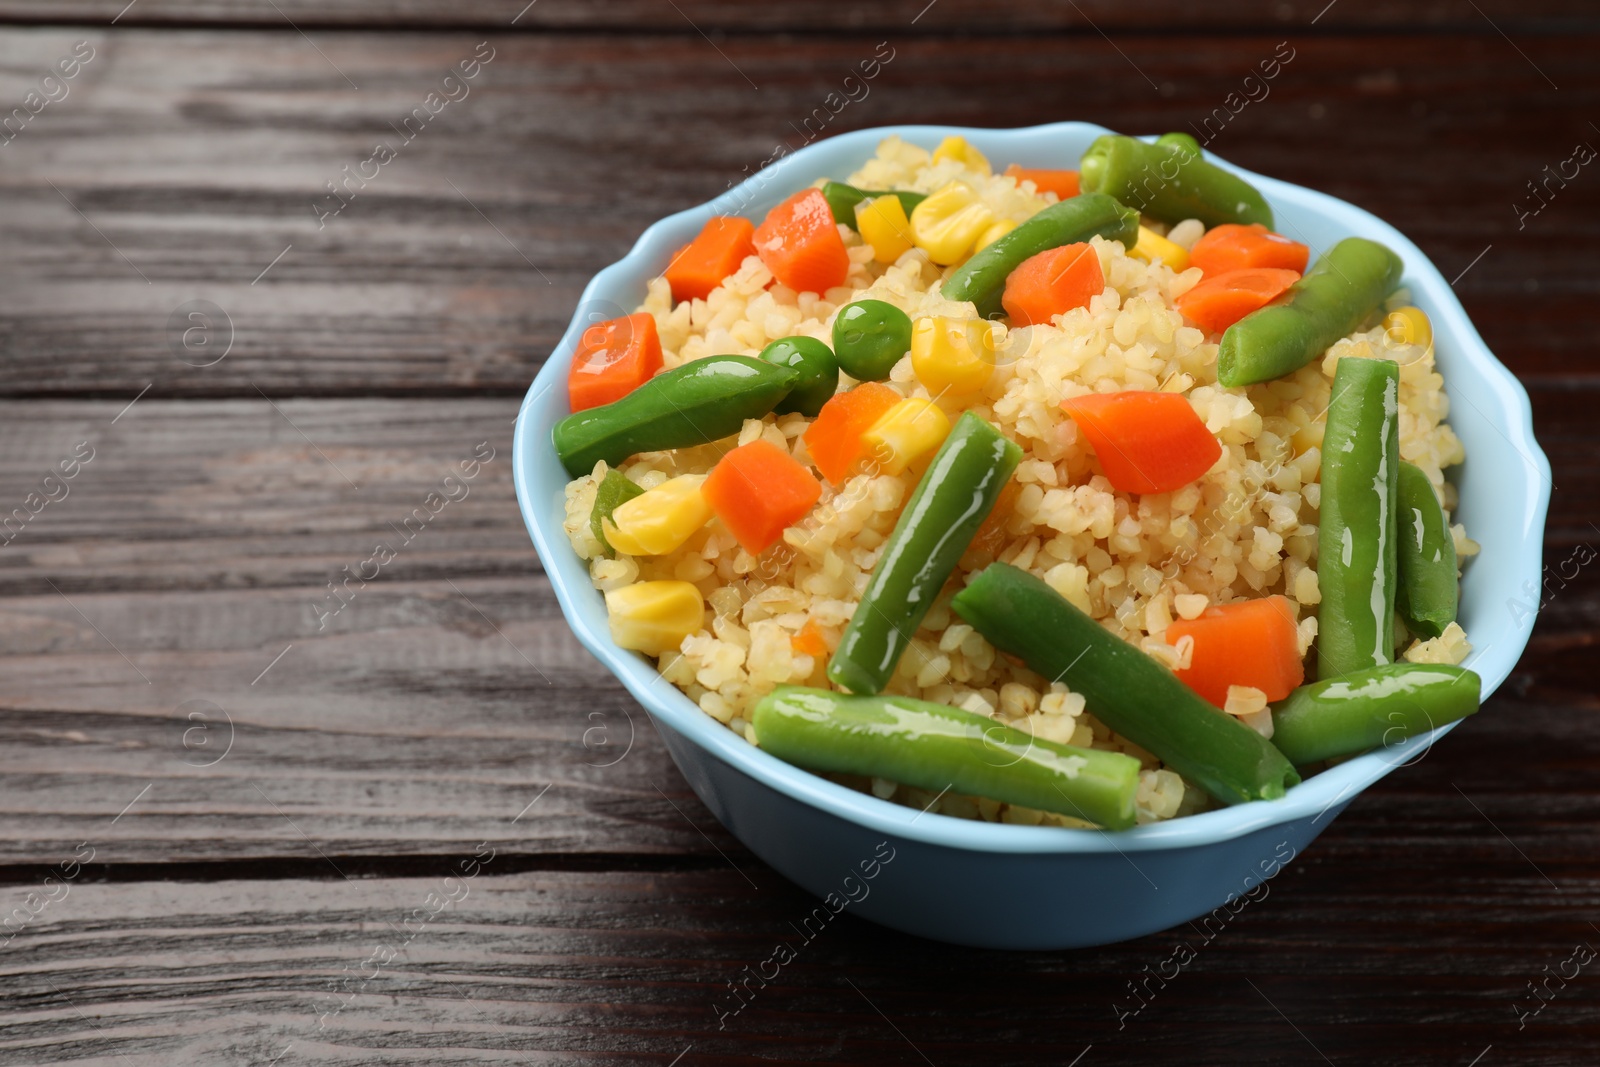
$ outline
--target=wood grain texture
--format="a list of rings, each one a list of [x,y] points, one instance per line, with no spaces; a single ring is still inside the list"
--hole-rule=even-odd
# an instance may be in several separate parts
[[[502,872],[501,841],[470,842],[412,878],[97,884],[85,873],[0,951],[10,1010],[0,1037],[0,1062],[162,1065],[354,1064],[528,1062],[629,1064],[801,1062],[981,1065],[1089,1063],[1222,1065],[1312,1063],[1465,1064],[1492,1047],[1481,1062],[1588,1066],[1600,1034],[1600,985],[1574,980],[1520,1030],[1513,1006],[1531,1001],[1525,984],[1568,956],[1576,943],[1600,941],[1590,924],[1600,899],[1600,874],[1592,850],[1559,866],[1507,798],[1477,798],[1561,886],[1555,891],[1464,802],[1420,806],[1420,823],[1450,838],[1425,846],[1364,800],[1219,932],[1185,928],[1107,948],[1067,953],[1000,953],[933,945],[842,916],[808,942],[795,928],[815,902],[754,861],[746,861],[756,889],[725,865],[684,872]],[[770,957],[780,941],[798,954],[736,1014],[728,985]],[[1182,942],[1196,957],[1138,1009],[1127,984],[1162,969]]]
[[[1568,562],[1600,537],[1591,333],[1600,183],[1588,168],[1518,225],[1529,182],[1600,134],[1593,9],[1574,0],[1447,2],[1007,5],[971,0],[866,5],[378,0],[136,0],[0,0],[0,20],[70,23],[0,31],[0,117],[79,39],[97,49],[72,86],[0,150],[0,660],[0,913],[26,907],[52,869],[92,846],[93,862],[0,950],[0,1064],[758,1063],[1187,1063],[1584,1064],[1600,1044],[1600,987],[1590,966],[1519,1030],[1516,1006],[1582,942],[1600,947],[1600,730],[1592,661],[1600,636],[1600,570]],[[845,917],[722,1029],[712,1005],[740,969],[765,959],[812,902],[742,850],[691,797],[638,706],[579,646],[562,620],[513,502],[508,442],[518,397],[567,322],[582,285],[658,217],[715,196],[786,143],[880,39],[896,49],[867,96],[827,120],[825,133],[906,121],[1013,126],[1073,117],[1139,132],[1201,122],[1286,37],[1297,56],[1211,146],[1245,166],[1329,191],[1398,223],[1451,277],[1485,339],[1530,386],[1540,438],[1555,463],[1544,606],[1525,658],[1489,705],[1422,761],[1372,788],[1142,1012],[1117,1026],[1128,983],[1168,958],[1183,929],[1086,953],[985,954],[908,939]],[[320,231],[310,204],[485,39],[497,51],[466,99],[448,106]],[[319,1029],[333,993],[483,841],[497,851],[469,888]],[[326,626],[327,583],[406,535],[406,516],[421,527]],[[418,523],[415,511],[480,441],[496,449],[467,494]],[[9,531],[13,513],[82,442],[95,450],[63,497]],[[185,349],[174,308],[210,300],[229,316]]]
[[[406,144],[393,129],[483,37],[450,34],[394,35],[264,33],[25,31],[0,36],[0,99],[22,99],[34,77],[81,38],[99,49],[66,99],[45,108],[6,147],[0,222],[18,249],[0,268],[0,396],[172,396],[519,395],[565,327],[583,284],[657,218],[719,195],[775,153],[815,135],[905,121],[1014,126],[1074,117],[1135,131],[1202,124],[1281,39],[1144,36],[1118,49],[1096,38],[991,40],[901,39],[865,97],[830,116],[824,102],[878,38],[741,38],[573,36],[493,38],[494,57],[465,99],[449,105]],[[1430,39],[1426,48],[1405,36],[1302,38],[1265,99],[1245,107],[1210,144],[1246,167],[1324,189],[1397,222],[1458,286],[1490,343],[1518,373],[1586,374],[1584,304],[1597,289],[1587,254],[1600,218],[1600,182],[1577,179],[1518,227],[1527,184],[1596,133],[1583,122],[1596,36],[1543,37],[1523,50],[1496,35]],[[367,159],[380,139],[400,152],[322,228],[313,209],[326,184]],[[227,313],[203,355],[228,350],[214,366],[187,365],[173,310],[206,299]],[[1538,343],[1521,324],[1539,321]]]
[[[440,851],[514,815],[544,788],[543,821],[522,823],[529,851],[710,852],[710,844],[656,790],[684,791],[643,712],[574,639],[552,597],[515,506],[509,459],[514,400],[267,402],[140,402],[120,414],[118,402],[11,403],[0,414],[0,491],[22,508],[53,469],[67,495],[45,505],[0,548],[0,709],[0,810],[18,820],[0,848],[5,859],[50,862],[64,840],[104,839],[108,862],[137,862],[329,853],[407,855]],[[60,479],[59,461],[93,449],[73,478]],[[379,543],[393,550],[392,561],[374,565]],[[705,830],[728,840],[695,805]]]
[[[672,6],[645,0],[534,0],[464,0],[446,5],[424,0],[278,0],[273,5],[219,0],[27,0],[0,0],[0,20],[27,22],[73,22],[166,27],[204,23],[274,29],[287,24],[379,30],[396,26],[514,28],[522,31],[603,29],[633,33],[830,32],[885,29],[934,33],[1112,32],[1249,31],[1275,26],[1320,28],[1323,32],[1381,27],[1488,33],[1497,25],[1524,33],[1550,33],[1594,23],[1594,10],[1580,0],[1545,0],[1535,12],[1513,0],[1483,0],[1474,7],[1440,0],[1378,0],[1330,5],[1327,0],[1249,0],[1203,7],[1171,0],[1129,4],[1108,0],[1081,0],[1073,4],[1012,4],[997,0],[897,0],[869,4],[800,0],[755,4],[734,0],[681,0]]]

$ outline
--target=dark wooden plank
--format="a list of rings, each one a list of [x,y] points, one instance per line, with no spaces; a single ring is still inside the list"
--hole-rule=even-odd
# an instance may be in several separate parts
[[[801,144],[803,124],[879,37],[731,37],[715,47],[697,34],[653,38],[583,35],[494,37],[495,56],[467,98],[446,108],[323,230],[311,209],[325,182],[366,158],[456,62],[474,53],[477,35],[318,33],[314,45],[296,33],[26,31],[0,37],[0,92],[20,100],[35,77],[85,35],[100,49],[69,97],[44,109],[8,146],[0,220],[16,251],[0,269],[0,396],[178,396],[519,394],[565,325],[582,285],[658,217],[717,195],[784,144]],[[1272,94],[1231,119],[1211,147],[1249,167],[1328,190],[1399,223],[1459,286],[1488,339],[1518,372],[1588,375],[1585,306],[1597,288],[1586,257],[1600,217],[1600,184],[1584,171],[1539,214],[1518,222],[1528,185],[1586,137],[1596,36],[1544,37],[1517,45],[1491,34],[1459,37],[1294,37],[1295,57],[1272,84]],[[1098,36],[993,40],[893,39],[894,56],[862,99],[829,118],[824,133],[917,120],[1008,126],[1075,117],[1135,131],[1201,124],[1281,38],[1140,36],[1113,46]],[[187,320],[172,312],[194,300],[212,300],[231,318],[231,350],[214,366],[187,366],[172,349]],[[195,363],[222,349],[225,330]]]
[[[407,878],[95,884],[90,870],[25,926],[0,956],[9,1009],[0,1054],[5,1063],[256,1065],[528,1062],[941,1064],[1127,1064],[1352,1063],[1397,1065],[1527,1063],[1589,1067],[1600,1032],[1600,984],[1582,973],[1519,1030],[1516,1009],[1532,1010],[1528,982],[1556,972],[1579,944],[1600,943],[1591,924],[1600,896],[1595,851],[1547,856],[1539,822],[1512,799],[1473,789],[1515,848],[1463,801],[1411,809],[1407,792],[1390,793],[1387,810],[1365,798],[1253,902],[1225,921],[1071,954],[978,952],[907,938],[843,915],[809,939],[795,930],[816,903],[752,861],[754,887],[724,865],[686,872],[502,872],[510,852],[502,837],[464,842],[432,870]],[[728,984],[760,969],[782,942],[797,954],[736,1012]],[[1434,775],[1475,770],[1440,753]],[[1418,847],[1417,821],[1451,836]],[[461,879],[465,859],[495,854]],[[1554,887],[1515,850],[1520,847],[1555,881]],[[1148,981],[1142,1010],[1128,988]],[[1401,777],[1422,778],[1431,759]]]
[[[672,6],[645,0],[586,0],[582,3],[529,2],[525,0],[467,0],[447,5],[420,0],[279,0],[273,5],[230,3],[226,0],[73,0],[0,0],[0,19],[27,22],[82,21],[134,26],[178,26],[197,23],[273,27],[287,24],[381,29],[396,25],[440,27],[477,26],[500,29],[604,29],[629,32],[827,32],[863,30],[934,33],[957,31],[999,33],[1130,31],[1238,31],[1277,26],[1301,28],[1312,24],[1325,31],[1380,27],[1423,27],[1433,30],[1494,32],[1494,24],[1522,32],[1549,32],[1594,23],[1592,8],[1578,0],[1548,0],[1532,6],[1507,0],[1482,0],[1478,8],[1436,0],[1380,0],[1357,4],[1330,4],[1325,0],[1247,0],[1202,8],[1175,0],[1159,0],[1133,5],[1107,0],[1082,0],[1075,4],[1009,4],[994,0],[896,0],[868,5],[842,6],[820,0],[783,0],[755,5],[737,0],[685,0]]]
[[[139,402],[127,410],[112,402],[10,404],[0,415],[1,490],[29,516],[29,493],[55,495],[0,550],[0,660],[7,682],[0,697],[0,810],[17,819],[0,856],[26,862],[58,852],[60,842],[104,833],[108,862],[328,854],[414,854],[438,851],[516,814],[543,788],[550,821],[524,823],[526,848],[546,853],[711,850],[656,789],[683,790],[643,712],[575,641],[552,597],[515,506],[509,471],[513,400],[282,402]],[[378,542],[396,553],[367,584],[342,585],[347,574],[369,575]],[[64,480],[59,462],[87,458]],[[689,807],[710,833],[720,835],[697,805]],[[468,480],[459,467],[488,455]]]

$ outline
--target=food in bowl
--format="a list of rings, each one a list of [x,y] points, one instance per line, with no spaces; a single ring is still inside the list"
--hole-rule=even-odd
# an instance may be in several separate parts
[[[1247,182],[1207,162],[1184,134],[1144,142],[1111,134],[1091,146],[1077,172],[1009,169],[1001,173],[959,136],[929,150],[889,137],[855,175],[797,191],[760,221],[716,217],[664,267],[639,311],[586,330],[568,372],[572,414],[555,426],[552,445],[568,473],[565,532],[606,601],[614,641],[656,659],[660,674],[715,718],[774,755],[905,805],[990,821],[1119,829],[1232,803],[1275,799],[1317,767],[1461,718],[1478,708],[1479,679],[1458,666],[1471,648],[1454,618],[1460,563],[1478,550],[1458,523],[1444,469],[1462,460],[1423,312],[1405,303],[1399,257],[1379,243],[1351,237],[1320,254],[1273,230],[1271,207]]]

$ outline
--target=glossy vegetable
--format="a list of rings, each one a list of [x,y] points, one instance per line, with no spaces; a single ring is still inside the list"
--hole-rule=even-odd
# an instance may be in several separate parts
[[[864,201],[882,197],[892,197],[898,200],[907,216],[926,198],[926,194],[904,191],[863,190],[841,182],[828,181],[820,188],[835,222],[846,225],[853,229],[857,228],[857,206]]]
[[[947,265],[958,263],[973,252],[979,239],[996,221],[993,212],[970,186],[960,181],[953,181],[937,190],[914,209],[910,216],[911,232],[915,245],[927,252],[930,259],[936,264]]]
[[[615,549],[606,538],[603,523],[610,519],[616,507],[644,493],[644,489],[617,469],[608,469],[596,489],[595,501],[592,507],[590,521],[592,534],[605,548],[608,553],[615,553]]]
[[[1044,740],[968,711],[901,696],[848,696],[826,690],[784,686],[759,700],[751,715],[759,747],[781,759],[816,771],[872,776],[939,793],[979,796],[1083,819],[1111,830],[1134,826],[1140,762],[1122,753],[1072,747]]]
[[[613,467],[635,454],[707,443],[738,432],[745,419],[768,415],[800,380],[797,371],[744,356],[722,355],[695,360],[654,377],[624,397],[607,405],[573,413],[556,423],[551,435],[556,454],[572,478],[588,474],[599,460]]]
[[[1395,342],[1420,346],[1426,349],[1432,347],[1432,332],[1431,323],[1425,312],[1414,306],[1405,306],[1388,313],[1383,320],[1383,326],[1389,338]]]
[[[893,196],[885,195],[857,204],[855,215],[856,227],[860,232],[865,243],[872,247],[875,261],[886,264],[895,262],[914,246],[909,218],[900,200]]]
[[[1185,636],[1193,641],[1189,667],[1174,672],[1180,680],[1217,708],[1225,707],[1230,686],[1246,686],[1261,690],[1269,701],[1284,699],[1305,680],[1294,609],[1284,596],[1270,596],[1210,606],[1195,620],[1174,620],[1163,635],[1168,644],[1177,645]]]
[[[1122,135],[1108,134],[1095,140],[1080,160],[1080,188],[1086,193],[1105,193],[1139,211],[1170,225],[1192,217],[1209,227],[1227,223],[1261,223],[1269,227],[1273,224],[1273,214],[1264,197],[1245,180],[1204,159],[1188,135],[1167,136],[1152,144]]]
[[[1089,712],[1105,725],[1163,760],[1170,768],[1227,804],[1280,797],[1301,779],[1287,760],[1257,732],[1210,706],[1152,658],[1102,627],[1039,579],[1008,564],[996,563],[983,570],[952,601],[956,612],[1001,651],[1015,655],[1047,680],[1060,681],[1085,697]]]
[[[1317,678],[1325,679],[1388,663],[1392,660],[1397,554],[1397,491],[1399,475],[1398,364],[1389,360],[1346,358],[1337,362],[1321,457],[1321,485],[1317,571],[1320,593]]]
[[[756,254],[753,240],[754,226],[748,219],[734,217],[713,217],[706,222],[699,235],[673,258],[663,273],[671,288],[673,300],[703,299],[728,276],[737,271],[748,256]]]
[[[1292,270],[1269,268],[1245,268],[1207,276],[1175,301],[1177,307],[1187,318],[1209,333],[1220,333],[1249,314],[1263,307],[1286,291],[1299,280],[1300,275]]]
[[[1208,276],[1248,268],[1280,268],[1305,273],[1310,251],[1307,246],[1272,232],[1258,222],[1248,225],[1224,224],[1211,229],[1196,241],[1189,253],[1190,264],[1201,269]]]
[[[821,483],[785,450],[762,438],[732,449],[717,462],[701,489],[707,504],[747,552],[757,556],[779,540],[785,530],[805,516],[821,496]]]
[[[932,159],[935,163],[945,160],[954,160],[967,169],[986,175],[992,173],[991,165],[986,157],[965,138],[959,135],[950,135],[943,138],[932,154]]]
[[[1182,272],[1191,265],[1190,253],[1181,246],[1145,227],[1140,225],[1136,244],[1128,254],[1149,263],[1162,263],[1176,272]]]
[[[683,639],[700,630],[704,623],[704,601],[697,587],[688,581],[664,580],[633,583],[605,593],[609,627],[613,641],[621,647],[659,656],[680,646]]]
[[[900,475],[913,463],[937,449],[951,433],[949,417],[933,402],[924,398],[914,397],[900,400],[880,417],[862,436],[862,444],[875,472],[890,475]]]
[[[679,548],[711,519],[713,511],[701,492],[707,475],[685,474],[671,479],[615,507],[609,517],[601,520],[604,538],[616,551],[633,556],[655,556],[668,554]]]
[[[1417,734],[1461,719],[1479,710],[1482,686],[1477,673],[1452,665],[1404,663],[1375,667],[1304,686],[1273,708],[1273,743],[1296,765],[1357,754],[1381,745],[1391,745]]]
[[[934,396],[963,396],[981,390],[992,375],[995,365],[994,325],[985,320],[931,316],[918,319],[914,324],[910,352],[913,370],[919,382]]]
[[[1456,617],[1459,589],[1454,539],[1434,487],[1425,472],[1409,463],[1399,463],[1397,530],[1397,573],[1396,606],[1411,633],[1428,638],[1438,637]]]
[[[611,403],[625,396],[647,381],[661,369],[663,361],[655,320],[651,314],[642,312],[591,325],[581,335],[568,374],[569,407],[575,412]]]
[[[1019,182],[1032,181],[1038,193],[1054,192],[1061,201],[1079,195],[1080,190],[1079,175],[1077,170],[1024,168],[1016,164],[1010,164],[1003,173]]]
[[[823,293],[844,283],[849,267],[849,257],[827,201],[818,189],[804,189],[772,209],[753,235],[756,252],[778,282],[798,292]]]
[[[1383,245],[1354,236],[1341,241],[1317,260],[1313,267],[1276,302],[1250,314],[1227,329],[1222,338],[1218,358],[1218,379],[1223,386],[1237,387],[1279,378],[1322,356],[1333,343],[1358,328],[1398,284],[1403,268],[1400,258]]]
[[[1133,247],[1137,239],[1138,213],[1106,195],[1081,195],[1049,206],[973,255],[944,282],[939,292],[947,299],[972,302],[981,317],[994,318],[1002,313],[1002,297],[1009,275],[1027,259],[1049,249],[1089,240],[1093,235],[1121,242],[1127,247]]]
[[[882,300],[864,299],[846,305],[837,312],[832,329],[833,348],[839,367],[858,381],[882,381],[888,378],[893,367],[909,351],[913,324],[904,311]]]
[[[832,351],[823,341],[803,336],[791,336],[772,341],[759,354],[758,359],[796,371],[798,377],[795,385],[773,411],[778,414],[797,412],[808,417],[815,417],[827,401],[837,392],[839,381],[839,368]]]
[[[1088,394],[1063,401],[1061,407],[1074,419],[1081,434],[1093,448],[1107,479],[1121,492],[1145,494],[1174,491],[1204,475],[1221,455],[1221,447],[1182,394],[1147,391],[1124,392]]]
[[[858,606],[829,663],[827,673],[833,683],[855,693],[878,693],[884,688],[920,624],[1021,459],[1020,448],[970,411],[959,419],[910,498],[882,551]]]
[[[816,419],[803,434],[807,449],[816,467],[832,485],[840,485],[853,473],[868,453],[862,437],[882,416],[902,400],[901,394],[888,387],[874,382],[866,382],[848,391],[836,395],[825,404]]]
[[[1079,242],[1040,252],[1019,264],[1007,277],[1001,303],[1014,326],[1049,324],[1055,316],[1088,305],[1091,299],[1104,291],[1105,281],[1099,258],[1091,244]]]

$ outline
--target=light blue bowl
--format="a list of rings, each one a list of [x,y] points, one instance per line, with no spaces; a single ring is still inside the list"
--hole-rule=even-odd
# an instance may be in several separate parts
[[[992,160],[1048,167],[1074,167],[1088,143],[1108,130],[1081,122],[1012,130],[914,126],[860,130],[802,148],[711,202],[652,224],[625,258],[601,271],[588,286],[570,327],[531,387],[517,423],[513,475],[522,512],[564,612],[581,642],[608,666],[649,712],[677,765],[707,808],[758,857],[833,907],[924,937],[971,946],[1034,949],[1098,945],[1140,936],[1197,918],[1254,888],[1307,846],[1361,791],[1399,765],[1417,760],[1452,725],[1349,761],[1294,787],[1283,800],[1246,804],[1123,832],[1080,831],[983,823],[918,812],[833,783],[765,754],[705,714],[642,659],[610,641],[604,604],[562,531],[564,474],[550,444],[551,426],[568,412],[563,378],[584,325],[634,309],[675,251],[714,213],[755,218],[817,177],[845,178],[891,133],[929,148],[951,133],[963,135]],[[1525,646],[1532,620],[1513,605],[1537,602],[1542,536],[1551,483],[1548,462],[1533,436],[1529,401],[1521,385],[1487,349],[1440,272],[1395,228],[1359,208],[1314,191],[1251,173],[1211,158],[1255,183],[1273,205],[1280,230],[1319,251],[1352,234],[1379,240],[1403,256],[1406,286],[1433,321],[1437,356],[1451,401],[1451,424],[1466,446],[1468,461],[1455,471],[1463,501],[1457,515],[1483,550],[1466,568],[1459,616],[1476,649],[1466,663],[1482,676],[1486,697],[1506,678]],[[823,903],[808,931],[821,926],[831,907]]]

